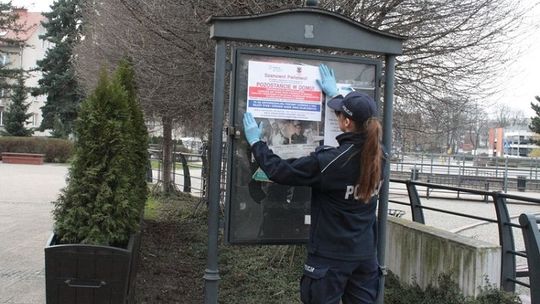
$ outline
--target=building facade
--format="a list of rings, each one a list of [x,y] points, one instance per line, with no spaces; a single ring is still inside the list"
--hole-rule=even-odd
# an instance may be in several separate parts
[[[504,129],[502,128],[490,128],[489,131],[488,139],[488,143],[489,155],[492,156],[499,157],[504,155]]]
[[[527,125],[517,125],[505,128],[491,128],[489,131],[489,151],[491,156],[508,156],[525,157],[529,156],[532,151],[540,148],[536,143],[536,142],[540,141],[540,135],[531,131],[530,130]]]
[[[531,131],[525,126],[520,126],[522,127],[508,128],[505,131],[505,154],[511,156],[529,156],[533,149],[538,149],[540,147],[535,144],[539,139],[539,135]]]
[[[41,23],[46,18],[39,12],[30,12],[25,9],[14,9],[13,13],[19,16],[17,22],[21,30],[17,31],[10,31],[0,32],[0,36],[15,41],[13,42],[0,44],[0,59],[2,66],[8,69],[20,69],[24,70],[27,77],[25,81],[25,86],[29,88],[37,87],[42,74],[40,71],[36,71],[37,65],[37,61],[44,58],[46,51],[49,47],[49,42],[39,38],[40,35],[45,34],[45,29]],[[46,99],[46,95],[32,96],[28,93],[27,101],[30,105],[28,112],[32,115],[27,127],[36,128],[40,126],[42,119],[41,108],[45,103]],[[10,102],[10,93],[3,89],[0,93],[0,129],[3,129],[4,121],[4,114]],[[48,135],[48,133],[35,131],[33,135]]]

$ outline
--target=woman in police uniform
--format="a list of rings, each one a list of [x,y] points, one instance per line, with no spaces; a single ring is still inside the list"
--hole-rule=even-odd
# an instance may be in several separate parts
[[[377,193],[380,185],[382,168],[381,126],[377,118],[377,108],[373,99],[368,95],[354,91],[344,96],[339,95],[333,71],[324,65],[320,65],[321,79],[319,84],[329,99],[328,106],[335,111],[342,134],[337,137],[339,147],[320,147],[308,156],[284,160],[272,152],[264,142],[260,140],[262,126],[257,124],[251,113],[244,113],[244,129],[246,138],[250,145],[254,156],[260,167],[272,181],[281,184],[296,186],[310,186],[312,190],[311,209],[311,223],[307,257],[301,282],[301,299],[303,303],[339,304],[341,299],[344,304],[372,303],[376,300],[379,283],[380,273],[376,252],[376,221]]]

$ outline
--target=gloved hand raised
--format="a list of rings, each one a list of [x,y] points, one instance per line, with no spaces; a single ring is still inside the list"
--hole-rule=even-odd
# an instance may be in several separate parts
[[[334,73],[334,71],[326,66],[325,64],[321,64],[319,67],[320,72],[321,76],[321,80],[317,80],[318,85],[320,86],[322,90],[328,97],[332,98],[340,94],[338,90]]]
[[[261,137],[263,129],[263,124],[262,120],[258,126],[252,114],[248,112],[247,111],[244,115],[243,120],[245,137],[250,145],[251,146],[255,143],[259,141]]]

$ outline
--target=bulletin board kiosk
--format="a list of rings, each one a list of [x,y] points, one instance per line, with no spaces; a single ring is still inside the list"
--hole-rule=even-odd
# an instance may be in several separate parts
[[[216,40],[213,115],[209,193],[209,241],[207,267],[205,274],[205,303],[217,303],[217,282],[219,278],[217,263],[220,199],[223,194],[221,187],[221,159],[226,158],[225,219],[225,241],[230,244],[291,244],[307,242],[310,222],[310,189],[306,187],[295,187],[280,185],[270,182],[254,160],[242,130],[242,116],[247,111],[251,112],[257,121],[264,123],[263,138],[274,152],[283,158],[298,157],[309,154],[319,145],[337,146],[335,138],[340,132],[333,113],[326,109],[325,97],[316,83],[319,77],[319,66],[322,62],[334,70],[339,89],[345,93],[350,87],[370,95],[378,102],[383,124],[383,143],[387,151],[391,151],[393,98],[395,57],[402,53],[403,37],[379,31],[338,14],[316,8],[295,8],[247,16],[213,17],[209,19],[211,38]],[[378,215],[379,235],[378,254],[380,263],[384,266],[384,256],[389,179],[387,173],[379,197]],[[223,156],[222,146],[226,129],[227,150]],[[224,111],[227,92],[229,109]],[[384,172],[389,173],[388,162]]]
[[[262,138],[275,153],[284,159],[301,157],[308,155],[321,145],[338,146],[335,137],[341,133],[338,126],[336,117],[332,110],[327,109],[325,97],[315,80],[320,79],[319,66],[322,62],[334,70],[339,90],[346,91],[350,88],[363,92],[378,100],[380,95],[381,61],[359,57],[345,56],[336,56],[270,49],[248,48],[233,49],[232,83],[229,116],[230,124],[241,130],[243,113],[251,112],[258,122],[262,122],[264,126]],[[268,180],[251,156],[249,145],[241,134],[229,137],[227,158],[228,170],[225,221],[225,240],[232,244],[290,244],[307,242],[310,222],[310,203],[311,195],[309,187],[295,187],[276,184]]]

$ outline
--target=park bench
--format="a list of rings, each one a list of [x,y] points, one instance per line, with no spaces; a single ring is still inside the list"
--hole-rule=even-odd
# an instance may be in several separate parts
[[[2,152],[1,154],[3,163],[20,164],[30,164],[39,165],[43,164],[44,160],[44,154],[30,153],[24,153],[6,152]]]

